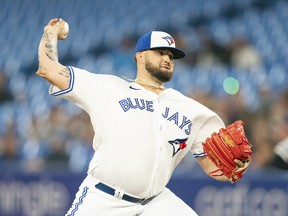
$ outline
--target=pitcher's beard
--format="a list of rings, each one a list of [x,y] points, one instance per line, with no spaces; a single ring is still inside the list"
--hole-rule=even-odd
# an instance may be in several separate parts
[[[171,80],[173,73],[163,70],[160,69],[152,65],[150,62],[146,62],[145,67],[148,72],[154,77],[161,82],[167,82]]]

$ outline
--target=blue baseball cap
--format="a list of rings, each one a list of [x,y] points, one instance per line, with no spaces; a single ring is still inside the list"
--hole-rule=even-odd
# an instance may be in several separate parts
[[[185,52],[180,49],[176,48],[176,45],[174,40],[172,36],[165,32],[159,31],[152,31],[140,37],[136,45],[135,52],[135,53],[140,52],[145,50],[156,49],[166,49],[170,50],[173,54],[173,59],[180,59],[185,57]]]

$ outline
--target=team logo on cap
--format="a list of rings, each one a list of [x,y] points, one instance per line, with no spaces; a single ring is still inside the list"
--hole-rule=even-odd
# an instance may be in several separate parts
[[[183,138],[185,139],[176,139],[172,141],[167,141],[173,146],[173,150],[172,157],[174,157],[176,153],[180,152],[179,151],[184,149],[185,147],[186,149],[187,144],[186,142],[188,138]]]
[[[173,44],[175,44],[174,39],[170,36],[167,35],[167,36],[161,38],[164,39],[166,42],[167,40],[168,45],[171,46]]]

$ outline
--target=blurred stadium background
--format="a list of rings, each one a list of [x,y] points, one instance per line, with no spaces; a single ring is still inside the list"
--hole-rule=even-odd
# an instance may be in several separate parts
[[[239,119],[246,121],[246,133],[253,145],[254,155],[251,168],[241,182],[234,185],[214,182],[206,177],[199,168],[192,156],[187,156],[177,169],[169,186],[173,190],[198,212],[200,216],[209,215],[218,216],[288,216],[288,184],[288,71],[288,0],[162,0],[154,1],[120,0],[85,0],[0,0],[0,173],[0,216],[33,216],[64,215],[80,182],[85,175],[88,163],[93,153],[91,146],[93,133],[88,116],[76,107],[62,100],[54,98],[48,94],[48,83],[35,75],[38,66],[37,51],[44,27],[52,17],[61,17],[70,24],[70,34],[66,41],[59,41],[59,60],[65,65],[71,65],[99,73],[106,73],[131,78],[135,78],[135,67],[133,59],[133,50],[138,36],[152,30],[165,30],[173,35],[178,46],[187,52],[187,58],[176,62],[175,77],[168,85],[201,102],[219,114],[227,124]]]

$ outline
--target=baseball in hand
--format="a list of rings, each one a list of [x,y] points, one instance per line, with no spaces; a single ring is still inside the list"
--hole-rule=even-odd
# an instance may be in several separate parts
[[[59,20],[60,29],[58,33],[58,39],[61,40],[65,40],[67,37],[69,33],[69,26],[67,22],[66,22],[62,19]]]

